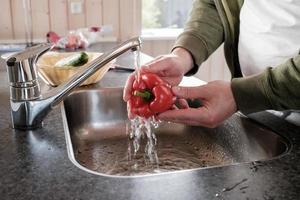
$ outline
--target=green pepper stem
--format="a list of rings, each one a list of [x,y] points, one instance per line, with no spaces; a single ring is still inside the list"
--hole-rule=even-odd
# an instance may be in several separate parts
[[[142,91],[135,91],[133,95],[135,96],[139,96],[143,98],[143,99],[147,101],[151,100],[153,95],[152,94],[150,91],[145,90],[145,91],[140,92]]]

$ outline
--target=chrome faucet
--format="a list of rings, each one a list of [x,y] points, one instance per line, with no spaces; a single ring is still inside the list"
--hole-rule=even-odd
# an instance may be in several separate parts
[[[28,48],[7,58],[6,62],[10,85],[10,100],[12,123],[14,128],[26,130],[33,129],[41,127],[43,118],[50,112],[52,108],[60,103],[71,91],[82,83],[99,69],[120,55],[130,50],[135,51],[139,49],[141,45],[141,41],[139,37],[128,40],[110,51],[103,54],[94,60],[85,67],[83,68],[77,73],[67,82],[57,87],[52,89],[44,94],[41,94],[40,85],[39,85],[36,67],[36,62],[39,57],[52,48],[51,44],[43,44]]]

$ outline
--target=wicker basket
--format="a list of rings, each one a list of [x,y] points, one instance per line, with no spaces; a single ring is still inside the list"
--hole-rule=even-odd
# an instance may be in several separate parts
[[[85,66],[96,58],[101,55],[101,53],[97,53],[87,52],[87,53],[89,57],[88,63],[84,65],[79,67],[65,66],[67,67],[58,67],[54,65],[60,60],[73,54],[75,53],[73,52],[48,52],[46,53],[40,57],[36,64],[38,69],[39,75],[43,81],[52,86],[57,86],[67,81],[83,67]],[[90,77],[81,84],[81,86],[86,85],[92,84],[98,82],[105,74],[114,62],[110,62],[104,66],[96,72]]]

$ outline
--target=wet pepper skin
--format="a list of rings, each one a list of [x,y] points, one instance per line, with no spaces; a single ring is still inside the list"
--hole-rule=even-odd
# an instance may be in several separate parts
[[[148,118],[152,116],[170,109],[174,103],[175,98],[171,90],[171,86],[160,78],[160,77],[155,74],[151,73],[144,73],[139,75],[139,78],[134,81],[133,86],[133,90],[132,95],[128,103],[131,109],[132,113],[141,117]]]

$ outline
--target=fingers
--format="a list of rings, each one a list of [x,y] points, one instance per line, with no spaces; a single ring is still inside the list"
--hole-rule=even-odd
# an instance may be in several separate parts
[[[159,119],[167,121],[177,122],[182,121],[197,121],[199,125],[200,125],[204,124],[207,120],[207,116],[208,116],[206,111],[205,108],[196,109],[190,108],[191,109],[186,109],[170,110],[165,112],[158,115]]]
[[[166,55],[162,56],[160,56],[149,62],[142,66],[141,69],[142,72],[149,72],[158,74],[162,76],[164,76],[164,72],[169,69],[172,62],[171,58]]]
[[[123,100],[127,102],[130,99],[132,91],[132,86],[135,79],[135,73],[132,73],[128,78],[125,85],[123,93]]]
[[[168,122],[170,122],[182,124],[193,126],[201,126],[208,127],[206,126],[201,124],[197,121],[193,120],[194,121],[190,120],[185,120],[175,119],[171,121]]]
[[[192,99],[199,98],[205,98],[209,97],[209,91],[207,91],[205,84],[204,86],[190,87],[180,87],[178,86],[172,87],[172,91],[177,97],[182,98],[188,99],[188,98]]]
[[[158,119],[165,121],[173,122],[177,123],[181,123],[189,125],[198,126],[202,126],[206,127],[213,128],[220,124],[223,121],[217,121],[217,117],[216,119],[213,114],[211,114],[207,108],[203,107],[196,109],[195,108],[185,109],[170,110],[165,112],[158,115]]]
[[[136,116],[132,111],[132,109],[130,105],[131,104],[127,102],[127,113],[128,117],[130,120],[135,118]]]
[[[185,109],[189,108],[189,105],[187,101],[185,100],[187,99],[177,99],[175,103],[177,107],[181,109]]]

